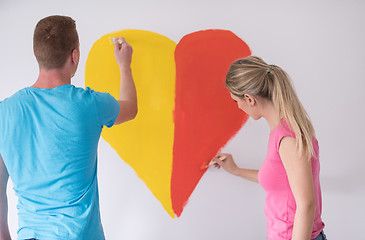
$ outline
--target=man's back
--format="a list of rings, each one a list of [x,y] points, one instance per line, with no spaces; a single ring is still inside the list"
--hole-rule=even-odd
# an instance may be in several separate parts
[[[14,189],[19,199],[18,207],[19,211],[19,224],[18,239],[34,238],[41,239],[105,239],[100,220],[97,179],[97,145],[103,125],[110,127],[114,124],[119,112],[119,103],[109,94],[95,92],[87,88],[86,90],[66,84],[52,89],[24,88],[9,98],[0,103],[0,152],[14,185]]]

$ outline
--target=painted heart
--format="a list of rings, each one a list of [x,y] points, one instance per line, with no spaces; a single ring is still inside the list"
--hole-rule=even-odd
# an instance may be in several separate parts
[[[234,136],[247,120],[248,116],[236,107],[224,85],[225,75],[230,65],[234,60],[251,55],[248,45],[230,31],[222,30],[208,30],[195,32],[184,36],[178,44],[164,36],[149,31],[133,30],[124,30],[105,35],[95,42],[89,54],[86,64],[85,85],[97,91],[108,92],[118,99],[119,95],[120,79],[119,69],[114,58],[113,47],[110,37],[123,36],[133,47],[134,51],[132,63],[132,69],[138,97],[139,113],[135,120],[110,128],[103,128],[102,136],[116,151],[120,157],[134,169],[171,217],[180,216],[190,196],[206,170],[200,167],[208,161]]]

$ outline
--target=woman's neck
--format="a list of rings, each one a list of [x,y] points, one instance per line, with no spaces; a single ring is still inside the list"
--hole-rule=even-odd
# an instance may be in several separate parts
[[[265,100],[262,105],[262,116],[264,117],[268,124],[270,128],[270,131],[273,131],[280,122],[280,119],[279,114],[276,109],[273,103],[269,100]]]

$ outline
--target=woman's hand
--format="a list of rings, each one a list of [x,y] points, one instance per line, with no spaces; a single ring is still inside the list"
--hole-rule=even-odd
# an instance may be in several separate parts
[[[232,155],[230,154],[222,153],[218,153],[213,159],[212,161],[216,164],[213,165],[218,168],[222,167],[228,172],[235,175],[238,175],[238,171],[239,169],[233,159]]]
[[[230,154],[222,153],[218,153],[212,160],[212,161],[217,168],[223,167],[226,171],[234,175],[239,176],[247,180],[252,181],[258,183],[258,170],[254,170],[248,169],[239,168],[234,161],[232,155]]]

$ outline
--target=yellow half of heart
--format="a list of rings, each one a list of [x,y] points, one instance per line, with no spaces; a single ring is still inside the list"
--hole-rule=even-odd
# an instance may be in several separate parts
[[[88,56],[85,75],[85,86],[97,91],[108,92],[117,99],[119,98],[120,82],[120,72],[114,56],[114,46],[111,41],[111,37],[124,37],[133,48],[132,71],[137,90],[139,112],[135,120],[109,128],[103,128],[102,137],[115,149],[119,156],[135,170],[139,178],[141,178],[171,217],[175,217],[171,201],[171,174],[172,170],[174,127],[173,114],[175,102],[175,65],[174,54],[176,43],[164,36],[149,31],[133,30],[124,30],[105,35],[95,42]]]

